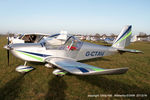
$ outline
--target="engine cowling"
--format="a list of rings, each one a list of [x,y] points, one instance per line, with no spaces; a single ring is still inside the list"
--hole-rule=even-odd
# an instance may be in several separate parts
[[[65,76],[63,75],[67,74],[67,72],[63,70],[57,69],[55,69],[52,73],[57,76]]]

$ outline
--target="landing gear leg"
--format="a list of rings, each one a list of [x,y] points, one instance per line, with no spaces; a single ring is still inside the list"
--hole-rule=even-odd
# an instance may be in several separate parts
[[[26,66],[27,62],[28,61],[25,61],[24,66]]]
[[[53,68],[54,66],[51,64],[47,63],[46,62],[45,67],[49,68]]]

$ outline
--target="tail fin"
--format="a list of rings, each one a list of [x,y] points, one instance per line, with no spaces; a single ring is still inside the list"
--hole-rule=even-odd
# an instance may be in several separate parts
[[[132,34],[131,30],[132,26],[130,25],[128,25],[124,27],[121,32],[118,36],[114,43],[113,43],[112,47],[119,48],[123,48],[129,45],[130,44],[131,34]]]

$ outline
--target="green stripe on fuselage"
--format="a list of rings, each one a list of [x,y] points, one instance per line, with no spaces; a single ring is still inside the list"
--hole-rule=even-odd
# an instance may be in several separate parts
[[[40,61],[43,62],[43,59],[39,57],[35,56],[31,54],[25,53],[20,51],[16,51],[30,57]]]

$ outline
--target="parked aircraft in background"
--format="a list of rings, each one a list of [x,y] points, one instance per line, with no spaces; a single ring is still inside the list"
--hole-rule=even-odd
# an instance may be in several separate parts
[[[58,36],[58,40],[66,41],[65,40],[67,39],[67,35],[68,35],[67,31],[60,31],[59,33],[55,34],[51,35],[53,34],[39,33],[27,33],[15,34],[15,36],[10,36],[12,37],[9,36],[6,38],[10,40],[7,40],[11,43],[9,44],[20,43],[34,43],[43,42],[44,40],[49,38],[50,37],[56,36],[54,37]]]
[[[40,33],[23,33],[19,34],[15,35],[17,36],[11,37],[8,36],[7,38],[8,40],[9,38],[10,44],[19,43],[36,43],[42,40],[42,39],[47,37],[51,35],[50,34]]]
[[[104,41],[105,42],[109,44],[113,44],[115,40],[114,38],[105,38]]]

